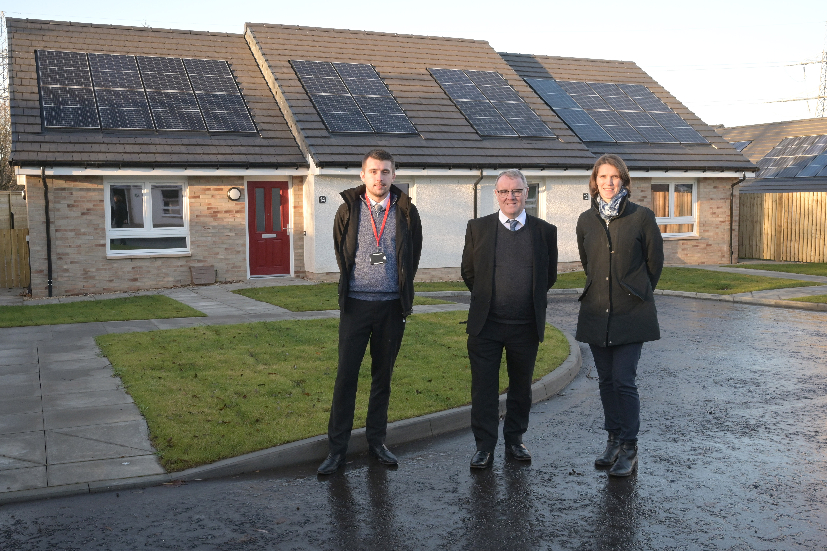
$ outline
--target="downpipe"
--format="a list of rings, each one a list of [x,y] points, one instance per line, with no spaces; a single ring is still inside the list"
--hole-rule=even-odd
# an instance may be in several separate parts
[[[480,173],[478,178],[473,184],[474,201],[473,202],[473,219],[478,218],[478,185],[483,178],[483,169],[480,169]]]

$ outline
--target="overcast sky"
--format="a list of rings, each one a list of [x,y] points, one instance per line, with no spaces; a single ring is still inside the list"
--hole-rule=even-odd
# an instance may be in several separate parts
[[[413,2],[383,2],[359,0],[270,1],[216,0],[182,1],[156,0],[122,1],[68,0],[6,1],[2,8],[8,17],[15,17],[241,33],[245,22],[271,23],[477,39],[487,40],[496,51],[634,61],[707,123],[732,126],[815,117],[817,100],[785,101],[818,96],[821,66],[818,62],[827,46],[827,1],[823,0],[726,0],[682,2],[629,1],[625,2],[527,0],[520,2],[421,0]]]

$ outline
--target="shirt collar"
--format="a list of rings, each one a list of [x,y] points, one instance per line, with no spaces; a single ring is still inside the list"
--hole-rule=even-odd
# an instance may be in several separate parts
[[[515,219],[520,223],[521,227],[526,225],[526,212],[524,208],[522,211]],[[507,225],[509,218],[501,211],[499,211],[499,219],[502,224]]]
[[[383,200],[378,203],[384,207],[382,208],[387,209],[391,197],[391,193],[388,193]],[[373,208],[377,203],[371,198],[365,194],[365,197],[367,197],[370,203],[371,208]]]

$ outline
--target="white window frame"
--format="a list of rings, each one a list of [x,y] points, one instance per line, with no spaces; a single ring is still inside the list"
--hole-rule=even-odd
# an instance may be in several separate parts
[[[687,237],[695,237],[699,236],[698,230],[697,209],[698,180],[678,181],[665,181],[652,179],[651,184],[669,184],[669,217],[656,217],[657,225],[692,224],[693,228],[691,232],[670,233],[662,232],[662,237],[666,238]],[[680,185],[683,184],[688,184],[692,185],[692,197],[691,201],[692,215],[675,217],[674,212],[675,185]],[[652,193],[650,186],[650,195]]]
[[[104,182],[104,195],[106,234],[106,257],[165,256],[187,256],[191,254],[191,247],[189,231],[189,208],[188,185],[186,180],[180,179],[146,180],[142,179],[112,179]],[[113,228],[111,213],[111,186],[125,186],[142,186],[143,217],[144,223],[144,228]],[[182,192],[182,205],[183,227],[176,227],[154,228],[152,217],[153,209],[151,188],[160,185],[168,185],[181,186]],[[111,240],[116,239],[143,238],[165,238],[168,237],[184,237],[186,241],[186,248],[152,249],[110,250]]]

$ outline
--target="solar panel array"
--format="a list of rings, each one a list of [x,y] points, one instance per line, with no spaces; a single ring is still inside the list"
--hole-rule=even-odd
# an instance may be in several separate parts
[[[741,152],[751,143],[752,143],[752,140],[746,140],[748,141],[730,142],[736,150],[736,151]]]
[[[430,73],[467,119],[481,136],[514,137],[534,137],[555,138],[554,134],[540,118],[499,73],[491,71],[481,71],[431,68]]]
[[[583,141],[630,143],[709,143],[678,115],[667,106],[645,86],[638,84],[592,83],[577,81],[559,81],[547,78],[525,78],[528,84]]]
[[[329,132],[354,133],[410,134],[418,134],[416,129],[373,67],[367,64],[296,60],[290,62]]]
[[[167,130],[230,132],[256,132],[255,126],[226,61],[37,50],[37,57],[44,124],[47,128],[94,128],[124,130]]]
[[[756,175],[757,178],[827,177],[827,135],[786,137],[756,164],[760,169]]]

